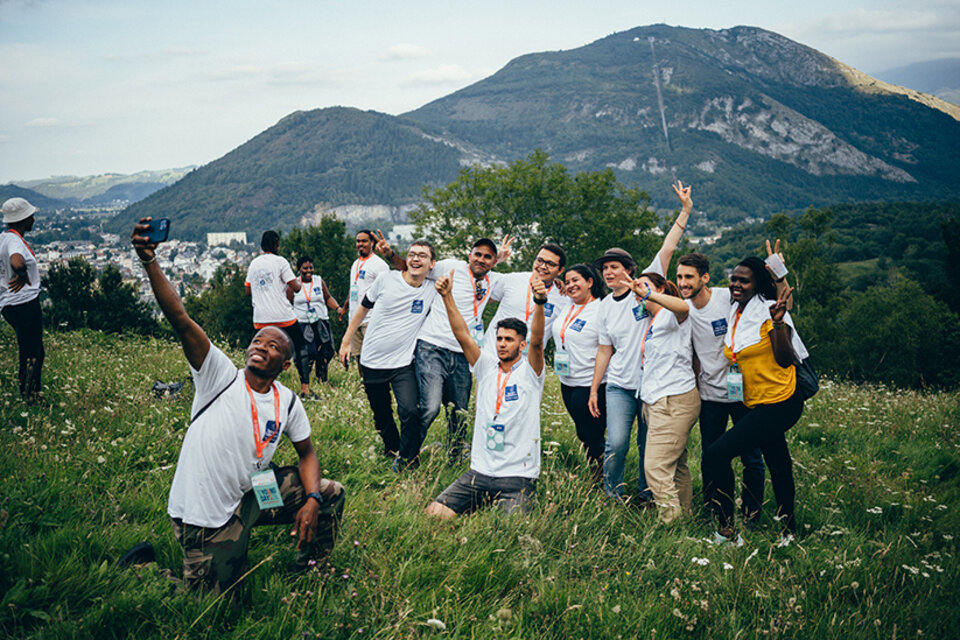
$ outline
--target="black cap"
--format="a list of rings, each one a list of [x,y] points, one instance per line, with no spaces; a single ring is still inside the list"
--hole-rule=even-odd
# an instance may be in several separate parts
[[[629,252],[618,247],[614,247],[607,250],[601,257],[594,261],[593,265],[598,272],[602,272],[602,267],[606,262],[615,261],[619,262],[628,270],[633,269],[637,266],[635,261]]]
[[[491,248],[495,256],[498,254],[498,248],[495,242],[488,238],[483,237],[479,239],[474,242],[471,248],[475,248],[479,246],[487,246]]]

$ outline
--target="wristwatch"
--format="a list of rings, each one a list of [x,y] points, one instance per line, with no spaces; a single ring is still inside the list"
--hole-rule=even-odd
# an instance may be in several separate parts
[[[324,503],[322,496],[317,492],[310,492],[306,494],[306,498],[314,498],[317,502],[321,507]]]

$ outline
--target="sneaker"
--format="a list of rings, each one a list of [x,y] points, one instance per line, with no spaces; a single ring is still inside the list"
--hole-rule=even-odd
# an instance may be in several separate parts
[[[146,564],[155,561],[155,552],[151,543],[145,541],[137,544],[117,561],[116,567],[124,567],[130,565]]]
[[[722,535],[718,532],[715,531],[711,544],[718,546],[740,548],[745,544],[743,537],[737,532],[735,539]]]
[[[310,392],[301,392],[299,397],[303,400],[317,401],[320,400],[320,396],[311,390]]]

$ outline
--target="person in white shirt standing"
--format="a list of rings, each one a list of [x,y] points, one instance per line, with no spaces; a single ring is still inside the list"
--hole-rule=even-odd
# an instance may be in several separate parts
[[[19,356],[19,390],[22,398],[30,399],[41,391],[41,372],[45,354],[42,337],[42,313],[39,299],[40,279],[37,261],[33,251],[22,236],[33,228],[37,209],[25,199],[16,197],[7,200],[2,204],[3,222],[9,227],[0,236],[0,312],[6,321],[13,327],[17,337]]]
[[[308,256],[301,256],[297,261],[297,270],[299,274],[301,289],[294,295],[293,306],[303,336],[306,353],[307,371],[311,369],[311,363],[315,362],[317,379],[326,383],[328,375],[328,364],[334,354],[333,337],[329,323],[329,309],[339,312],[340,306],[331,294],[321,276],[315,273],[312,258]],[[307,385],[301,384],[301,393],[316,398]]]
[[[390,271],[390,266],[380,257],[374,254],[374,250],[378,240],[372,231],[365,229],[357,232],[356,237],[356,246],[358,257],[351,266],[349,277],[349,297],[338,312],[338,317],[342,319],[346,311],[350,310],[350,321],[360,311],[362,298],[380,275]],[[360,358],[364,338],[368,323],[364,320],[354,333],[351,344],[351,351],[354,357]]]
[[[728,399],[726,379],[730,364],[724,353],[724,340],[729,328],[727,319],[732,304],[728,288],[722,287],[709,287],[709,259],[702,254],[692,253],[678,258],[676,281],[681,294],[690,304],[690,316],[692,340],[698,366],[698,386],[701,399],[699,426],[701,437],[701,471],[703,467],[703,454],[726,430],[729,422],[742,408],[742,403]],[[750,526],[760,514],[765,480],[765,468],[760,447],[754,447],[740,454],[743,470],[741,497],[741,508],[745,522]],[[704,506],[709,509],[708,497],[704,494]]]
[[[245,367],[239,370],[222,351],[212,344],[201,327],[189,317],[176,292],[156,262],[156,247],[143,235],[151,218],[142,218],[130,237],[146,272],[158,304],[178,336],[193,376],[196,390],[190,426],[185,434],[169,496],[168,511],[174,532],[183,552],[184,579],[188,586],[208,588],[219,595],[243,577],[252,527],[267,524],[294,524],[290,535],[299,538],[295,570],[302,571],[333,548],[346,494],[341,484],[321,477],[319,462],[311,444],[309,420],[295,393],[275,381],[278,375],[289,367],[293,346],[286,333],[272,324],[258,330],[247,349]],[[283,432],[291,440],[299,458],[298,466],[277,467],[270,462]]]
[[[253,259],[248,267],[245,283],[246,291],[252,298],[254,328],[258,330],[268,326],[278,327],[286,333],[294,345],[294,360],[300,378],[302,393],[309,393],[309,367],[306,358],[304,340],[293,307],[293,296],[302,289],[300,282],[296,277],[286,259],[278,255],[280,239],[277,231],[269,230],[263,233],[261,240],[262,254]]]
[[[370,319],[359,360],[361,376],[374,418],[375,426],[383,441],[386,455],[395,454],[393,469],[398,472],[409,465],[416,466],[422,438],[419,405],[419,393],[414,362],[414,350],[418,336],[436,295],[435,287],[425,280],[435,264],[435,249],[429,242],[421,239],[413,242],[408,249],[405,270],[388,272],[379,276],[366,292],[343,337],[339,353],[340,362],[346,367],[351,356],[353,337],[370,313]],[[398,415],[401,425],[399,433],[393,417],[390,389],[396,398]]]
[[[471,512],[490,503],[496,504],[508,514],[518,510],[525,514],[533,507],[540,468],[540,409],[545,376],[543,347],[544,307],[548,299],[546,285],[536,276],[530,281],[534,310],[529,320],[529,343],[527,343],[527,324],[517,318],[505,318],[496,325],[496,357],[477,346],[452,294],[452,285],[448,276],[437,280],[436,288],[442,296],[452,330],[477,380],[477,396],[470,469],[456,480],[427,507],[427,515],[446,519]],[[528,356],[522,353],[528,346]]]
[[[421,443],[439,413],[442,404],[447,409],[447,445],[448,461],[451,465],[459,463],[466,436],[466,421],[463,414],[468,410],[472,381],[469,365],[459,344],[453,336],[445,308],[441,305],[433,305],[418,338],[415,354],[416,369],[418,381],[421,422]],[[484,337],[483,313],[490,298],[492,290],[503,276],[491,271],[502,257],[495,243],[488,238],[482,238],[473,243],[467,261],[453,259],[439,260],[432,271],[436,277],[447,276],[452,278],[453,298],[475,341],[482,345]],[[508,256],[510,239],[506,236],[503,243]]]

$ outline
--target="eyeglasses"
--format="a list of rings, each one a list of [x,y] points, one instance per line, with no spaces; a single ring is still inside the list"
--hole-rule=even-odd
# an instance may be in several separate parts
[[[430,259],[430,254],[425,252],[414,252],[412,251],[407,253],[407,258],[417,258],[423,260]]]
[[[554,261],[546,260],[538,256],[535,260],[535,265],[544,265],[551,268],[555,268],[559,267],[559,263]]]

